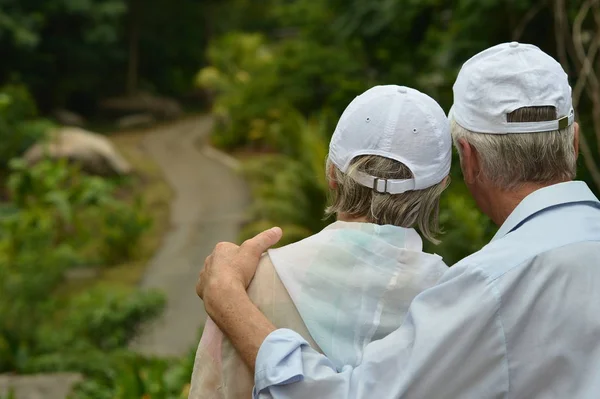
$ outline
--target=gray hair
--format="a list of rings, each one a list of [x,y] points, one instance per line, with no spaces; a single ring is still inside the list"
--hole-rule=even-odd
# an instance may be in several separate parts
[[[575,179],[576,171],[576,154],[574,146],[574,136],[575,128],[574,124],[566,128],[557,131],[533,133],[497,134],[486,134],[473,132],[464,128],[452,119],[451,130],[454,144],[462,158],[458,139],[464,139],[478,152],[481,165],[481,173],[497,187],[507,190],[516,190],[525,183],[548,184]],[[556,109],[551,106],[521,108],[507,115],[508,122],[533,122],[553,120],[557,120]]]
[[[410,191],[399,194],[390,194],[377,192],[356,182],[351,176],[356,170],[375,177],[389,179],[408,179],[413,177],[412,172],[402,163],[388,158],[372,155],[366,155],[354,158],[347,173],[343,173],[334,165],[327,161],[327,178],[336,182],[336,187],[330,190],[329,206],[325,210],[327,215],[342,213],[355,217],[365,217],[368,222],[383,225],[389,224],[407,228],[417,227],[425,238],[435,244],[440,243],[434,236],[440,233],[439,224],[439,201],[441,194],[449,183],[444,181],[426,189]]]

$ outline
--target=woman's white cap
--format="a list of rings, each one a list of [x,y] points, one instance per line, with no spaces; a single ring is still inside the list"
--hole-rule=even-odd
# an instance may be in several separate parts
[[[459,73],[453,88],[454,94],[454,103],[449,115],[450,119],[454,119],[459,125],[470,131],[489,134],[528,133],[554,131],[568,127],[574,122],[574,111],[572,105],[572,97],[567,75],[559,63],[536,46],[512,42],[494,46],[474,56],[464,64]],[[557,120],[538,122],[508,122],[507,115],[521,107],[554,106],[557,112]]]
[[[355,171],[350,175],[355,181],[380,193],[399,194],[407,191],[425,189],[441,182],[449,173],[451,161],[451,140],[449,124],[444,112],[435,100],[417,90],[401,86],[388,85],[373,87],[357,97],[350,103],[340,118],[330,143],[330,160],[344,173],[348,173],[352,160],[360,155],[376,155],[392,159],[400,162],[409,168],[413,175],[412,179],[387,179],[379,178]]]

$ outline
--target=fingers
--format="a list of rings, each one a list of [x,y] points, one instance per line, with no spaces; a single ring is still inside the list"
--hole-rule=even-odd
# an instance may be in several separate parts
[[[268,249],[274,245],[279,242],[283,234],[282,229],[278,227],[274,227],[270,229],[262,232],[252,238],[247,240],[241,245],[241,249],[255,257],[259,257]]]

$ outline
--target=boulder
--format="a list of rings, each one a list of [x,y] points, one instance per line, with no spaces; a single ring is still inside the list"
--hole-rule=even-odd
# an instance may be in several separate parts
[[[59,123],[66,126],[74,126],[81,127],[85,125],[85,119],[81,116],[71,111],[64,109],[59,109],[54,111],[54,116]]]
[[[65,158],[81,165],[83,170],[91,174],[106,176],[115,175],[128,175],[132,170],[130,164],[122,157],[106,137],[74,127],[64,127],[52,132],[48,140],[34,144],[24,155],[25,161],[30,165],[35,163],[47,156],[53,159]]]
[[[151,125],[156,122],[155,118],[152,114],[146,113],[141,113],[139,114],[127,115],[127,116],[120,118],[117,122],[118,127],[121,129],[128,129],[142,127],[146,127]]]
[[[73,373],[54,373],[52,374],[45,374],[18,376],[16,375],[0,375],[0,397],[3,398],[9,397],[9,393],[13,391],[15,399],[65,399],[71,392],[75,385],[83,380],[81,375]]]
[[[140,93],[132,96],[120,97],[106,99],[100,103],[100,107],[106,110],[116,112],[125,115],[133,113],[149,113],[158,118],[165,119],[173,119],[181,116],[183,112],[181,105],[176,100],[165,97],[156,96],[146,93]]]

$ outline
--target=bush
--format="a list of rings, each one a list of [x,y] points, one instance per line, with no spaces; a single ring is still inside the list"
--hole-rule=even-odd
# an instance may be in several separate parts
[[[19,156],[30,146],[35,142],[43,138],[53,125],[48,121],[37,117],[37,109],[34,101],[29,92],[24,86],[12,85],[0,87],[0,168],[6,167],[11,159]]]
[[[70,300],[65,311],[66,315],[62,321],[63,330],[60,335],[67,337],[65,348],[77,340],[85,340],[98,349],[105,351],[114,350],[124,346],[136,335],[138,326],[143,322],[157,316],[163,310],[165,303],[164,295],[155,291],[130,293],[130,290],[105,287],[100,287],[84,293]]]
[[[115,264],[133,258],[138,248],[137,244],[140,240],[142,236],[151,226],[151,219],[147,213],[139,197],[132,205],[121,202],[114,201],[103,209],[102,224],[102,243],[100,251],[100,255],[103,261],[107,264]]]
[[[122,353],[115,356],[112,360],[111,366],[113,371],[108,375],[97,375],[81,383],[70,399],[120,399],[141,398],[164,399],[184,399],[188,397],[190,381],[194,363],[195,352],[191,350],[188,355],[181,359],[173,360],[146,358],[130,353]]]
[[[355,54],[349,49],[337,46],[323,46],[300,37],[276,43],[270,43],[261,34],[230,33],[211,43],[207,53],[212,65],[200,71],[197,78],[197,84],[218,94],[213,109],[218,121],[213,139],[215,145],[229,149],[245,146],[283,151],[287,150],[279,146],[286,137],[298,134],[294,129],[297,112],[305,116],[318,110],[324,112],[331,109],[337,113],[344,109],[347,99],[359,94],[366,86],[362,79],[362,67]]]
[[[77,250],[86,254],[87,260],[97,263],[114,264],[131,258],[134,254],[141,236],[150,226],[150,218],[139,198],[131,204],[115,198],[116,184],[102,178],[83,174],[77,166],[69,164],[65,161],[44,160],[32,166],[28,166],[21,159],[14,159],[10,164],[12,172],[8,180],[9,194],[15,206],[26,209],[38,209],[43,210],[53,217],[57,228],[59,241],[69,241]]]
[[[50,299],[53,292],[62,278],[64,270],[79,261],[71,247],[65,244],[56,245],[56,232],[54,220],[45,213],[38,210],[25,210],[0,220],[0,297],[0,372],[24,369],[31,358],[39,353],[38,328],[46,322],[54,307],[54,302]]]
[[[29,363],[25,371],[31,372],[50,371],[68,371],[75,370],[91,375],[110,373],[113,368],[112,357],[118,355],[136,333],[139,325],[157,316],[163,309],[165,302],[163,295],[157,291],[141,292],[133,292],[127,289],[116,289],[112,287],[98,287],[71,299],[59,309],[56,308],[54,320],[38,328],[39,350],[38,356]]]
[[[66,269],[91,262],[115,262],[127,259],[133,255],[140,237],[148,227],[150,219],[140,201],[130,204],[115,197],[115,183],[83,174],[77,166],[61,161],[45,160],[29,168],[22,160],[14,159],[11,163],[11,173],[8,179],[8,190],[12,203],[0,211],[0,293],[0,371],[75,370],[95,369],[106,363],[106,353],[123,347],[135,332],[138,324],[157,315],[162,308],[164,299],[156,293],[137,293],[109,290],[94,290],[62,302],[53,298]]]

